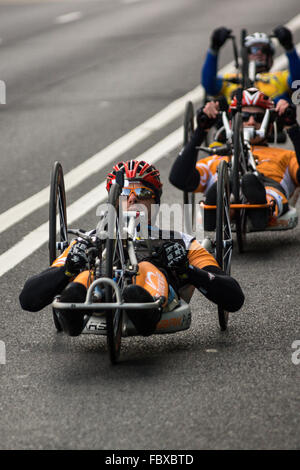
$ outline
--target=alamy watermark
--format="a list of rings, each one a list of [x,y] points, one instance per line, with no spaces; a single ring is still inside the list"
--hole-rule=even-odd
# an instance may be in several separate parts
[[[204,239],[204,208],[199,204],[194,206],[187,204],[183,206],[179,203],[169,204],[151,204],[151,207],[141,204],[135,204],[131,207],[126,207],[126,202],[127,198],[120,196],[117,209],[109,203],[98,205],[96,215],[101,218],[96,228],[98,238],[116,238],[116,223],[118,226],[118,237],[125,239],[139,235],[142,239],[159,238],[169,240],[172,236],[172,232],[181,232],[199,240]]]
[[[292,94],[292,97],[291,97],[293,104],[298,105],[300,104],[300,80],[296,80],[292,82],[292,89],[295,90]]]
[[[292,363],[295,365],[299,365],[300,363],[300,340],[296,340],[291,344],[292,349],[296,349],[295,350],[292,354]]]
[[[0,366],[2,363],[2,365],[6,364],[6,347],[4,341],[1,341],[0,339]]]

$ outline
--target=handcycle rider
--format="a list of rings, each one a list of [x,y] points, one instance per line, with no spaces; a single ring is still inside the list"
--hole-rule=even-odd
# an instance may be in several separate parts
[[[250,140],[252,152],[256,161],[257,174],[249,172],[243,175],[241,184],[243,193],[250,204],[264,204],[268,202],[273,204],[273,214],[267,209],[249,209],[248,213],[253,230],[264,230],[269,223],[274,223],[278,217],[289,211],[288,200],[293,193],[296,187],[300,185],[300,128],[296,118],[296,108],[284,100],[280,100],[277,104],[275,110],[282,121],[294,146],[295,151],[268,146],[266,138],[255,136]],[[205,137],[206,132],[215,122],[218,117],[219,107],[218,102],[210,101],[197,112],[197,127],[190,141],[182,150],[173,164],[169,177],[170,182],[179,189],[189,192],[200,192],[205,194],[206,205],[216,205],[216,192],[217,168],[222,159],[229,161],[229,156],[214,155],[198,160],[198,149]],[[250,88],[242,92],[242,118],[244,127],[253,127],[256,131],[260,128],[266,109],[274,109],[273,101],[256,88]],[[215,210],[205,211],[204,222],[204,229],[210,231],[215,229]],[[232,113],[237,107],[237,97],[233,96],[230,107]],[[270,124],[267,134],[271,131],[272,124]]]
[[[285,50],[288,61],[288,70],[270,71],[272,66],[275,49],[272,41],[267,34],[258,32],[245,36],[245,44],[248,54],[248,60],[254,60],[256,65],[256,70],[258,77],[253,85],[269,97],[276,103],[281,99],[285,99],[290,102],[293,82],[300,79],[300,59],[294,46],[292,33],[289,29],[283,26],[277,26],[273,32],[282,46]],[[219,27],[214,30],[211,36],[210,46],[207,53],[202,69],[201,76],[201,82],[207,94],[213,97],[225,97],[228,104],[230,103],[233,93],[242,84],[234,83],[230,80],[236,78],[237,74],[230,74],[218,75],[217,71],[218,65],[218,57],[220,49],[231,35],[231,30],[225,27]]]
[[[148,215],[148,229],[151,240],[151,250],[147,243],[140,242],[135,250],[139,268],[138,273],[132,284],[124,288],[122,295],[124,302],[151,302],[158,297],[164,297],[163,309],[167,307],[181,295],[188,302],[195,287],[206,297],[226,310],[232,312],[239,310],[244,303],[244,295],[238,282],[232,277],[225,274],[219,267],[213,256],[194,238],[184,233],[170,231],[166,240],[164,231],[154,226],[151,209],[159,205],[162,192],[162,185],[159,172],[154,166],[143,161],[132,160],[119,162],[106,177],[108,193],[115,181],[117,172],[122,171],[124,175],[124,185],[121,195],[126,199],[123,203],[126,211],[141,211],[142,207]],[[68,247],[54,262],[52,266],[27,280],[19,296],[21,307],[25,310],[33,312],[41,310],[52,302],[55,296],[60,294],[60,302],[85,302],[87,289],[93,280],[88,269],[88,260],[87,256],[88,242],[80,237],[72,241]],[[142,311],[133,309],[126,312],[139,334],[147,336],[153,333],[161,317],[161,311],[152,309]],[[85,311],[60,310],[58,319],[64,332],[71,336],[79,336],[86,324]],[[92,230],[89,234],[96,234],[96,230]]]

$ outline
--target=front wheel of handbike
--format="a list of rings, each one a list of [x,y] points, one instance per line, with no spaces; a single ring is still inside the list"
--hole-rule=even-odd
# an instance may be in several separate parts
[[[230,218],[230,195],[228,171],[228,166],[225,160],[222,160],[218,167],[217,194],[216,223],[216,244],[215,257],[220,267],[226,274],[230,275],[231,265],[232,247],[233,245]],[[222,331],[225,331],[227,328],[229,313],[219,306],[218,307],[218,314],[219,324]]]
[[[106,259],[105,264],[106,268],[105,273],[108,278],[113,279],[114,275],[114,266],[117,265],[120,260],[118,258],[119,247],[118,242],[117,226],[117,215],[116,204],[118,200],[120,192],[120,186],[117,184],[111,186],[108,199],[108,233],[109,235],[106,242]],[[106,310],[107,336],[107,343],[111,364],[117,364],[120,355],[122,334],[123,312],[121,308],[116,310]],[[115,301],[115,295],[111,286],[105,286],[105,302],[110,303]]]
[[[68,245],[67,221],[66,204],[66,199],[64,181],[63,170],[61,164],[56,161],[53,166],[51,175],[49,209],[49,259],[50,267],[55,260],[65,249]],[[54,308],[53,311],[53,321],[58,332],[62,331],[61,325],[59,324]],[[59,227],[57,226],[57,222],[59,223]]]

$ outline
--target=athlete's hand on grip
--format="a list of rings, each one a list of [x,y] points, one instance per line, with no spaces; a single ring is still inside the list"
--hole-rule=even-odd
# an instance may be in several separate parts
[[[273,31],[274,34],[284,49],[288,51],[293,49],[294,45],[293,43],[293,39],[291,31],[287,28],[281,25],[278,25]]]
[[[286,127],[288,128],[296,124],[297,122],[297,113],[296,106],[287,102],[287,101],[282,99],[278,101],[278,102],[275,109],[278,115],[277,122],[277,123],[283,125],[281,126]]]
[[[163,244],[160,253],[162,256],[165,266],[170,269],[175,270],[178,274],[182,274],[186,272],[189,266],[187,254],[185,249],[183,245],[178,242],[167,242]]]
[[[88,247],[89,243],[87,241],[80,238],[72,245],[68,254],[65,265],[65,274],[69,276],[73,276],[79,274],[83,270],[87,268],[88,264],[88,259],[86,251]]]
[[[207,103],[206,103],[204,107],[200,108],[197,112],[196,118],[198,127],[202,128],[202,129],[206,130],[212,127],[215,123],[218,115],[219,109],[219,103],[217,102],[211,101]]]
[[[229,29],[225,27],[219,27],[213,31],[211,38],[211,41],[210,48],[217,52],[224,44],[229,37],[230,37],[232,30]]]

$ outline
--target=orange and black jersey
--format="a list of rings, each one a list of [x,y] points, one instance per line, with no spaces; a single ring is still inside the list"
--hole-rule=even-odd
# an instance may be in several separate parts
[[[300,185],[299,172],[299,163],[297,159],[296,152],[282,148],[278,148],[258,146],[252,146],[252,152],[255,159],[258,171],[265,176],[275,181],[281,185],[287,198],[289,198],[293,193],[296,187]]]
[[[210,266],[220,267],[219,266],[214,257],[205,249],[201,245],[195,238],[183,232],[168,230],[162,230],[155,226],[148,226],[148,237],[149,243],[141,239],[136,241],[136,255],[138,262],[146,261],[155,262],[157,259],[153,253],[158,253],[163,244],[169,241],[178,242],[182,244],[186,251],[189,262],[200,269]],[[57,267],[64,266],[66,261],[67,256],[70,249],[75,240],[74,239],[61,255],[53,262],[52,267]],[[96,229],[87,233],[91,236],[96,235]],[[150,243],[151,250],[148,248]],[[162,264],[161,268],[165,268]]]
[[[228,161],[228,157],[224,157],[216,155],[204,158],[198,161],[198,153],[197,148],[201,143],[204,137],[204,133],[201,129],[197,128],[190,141],[182,150],[178,156],[171,169],[169,178],[171,183],[178,188],[184,191],[206,193],[214,182],[217,180],[217,168],[221,160],[224,159]],[[290,129],[289,128],[288,133],[294,145],[295,151],[284,149],[265,146],[253,146],[252,150],[257,163],[257,170],[266,177],[280,184],[285,195],[288,199],[293,192],[296,186],[300,186],[300,127],[297,125]]]
[[[230,276],[226,275],[219,267],[214,257],[203,248],[197,240],[186,234],[173,232],[173,235],[168,239],[161,239],[162,231],[156,231],[159,236],[155,238],[154,242],[160,246],[161,242],[174,241],[179,241],[185,246],[190,266],[187,271],[187,278],[178,287],[189,284],[195,287],[210,300],[228,311],[235,311],[240,309],[244,301],[244,296],[240,286],[236,280]],[[63,254],[54,262],[52,266],[41,273],[27,280],[19,297],[20,303],[24,310],[33,311],[38,311],[50,304],[55,296],[60,294],[70,281],[76,282],[76,278],[71,280],[65,273],[65,264],[69,248],[67,248]],[[167,277],[171,285],[175,287],[172,281],[172,277],[166,268],[146,250],[141,250],[137,249],[137,255],[139,263],[150,261],[155,266],[167,273]]]

